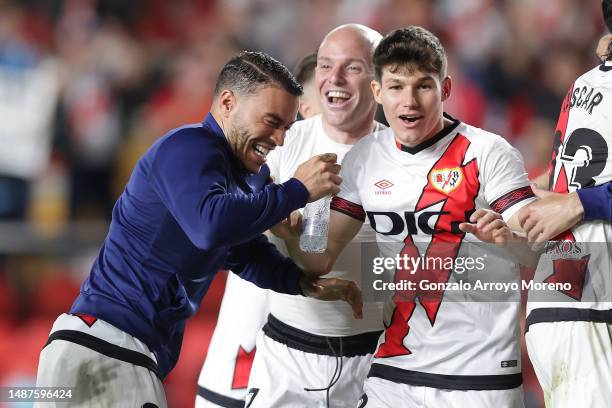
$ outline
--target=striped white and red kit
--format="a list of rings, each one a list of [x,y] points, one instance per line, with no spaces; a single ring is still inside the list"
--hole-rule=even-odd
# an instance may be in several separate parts
[[[447,116],[452,123],[421,145],[411,148],[398,144],[391,128],[373,134],[358,142],[346,156],[341,173],[343,180],[340,193],[332,202],[332,208],[362,221],[367,218],[376,232],[378,242],[396,242],[404,255],[416,257],[441,255],[457,257],[467,241],[476,241],[475,237],[462,233],[457,225],[467,220],[474,210],[481,208],[497,211],[507,220],[523,206],[534,200],[521,155],[501,137],[466,124]],[[442,292],[424,302],[417,290],[389,296],[384,309],[385,332],[381,336],[365,386],[364,402],[366,407],[390,406],[389,398],[409,393],[416,406],[458,406],[467,391],[480,391],[472,400],[474,407],[522,407],[519,320],[519,302],[472,302],[448,301],[450,294]],[[446,283],[454,279],[452,269],[441,269],[433,271],[417,271],[413,279],[427,278]],[[516,264],[508,262],[503,273],[510,276],[518,276]],[[386,388],[400,390],[395,394],[385,391]],[[445,254],[435,254],[442,247]],[[458,404],[447,404],[455,398]],[[438,401],[435,395],[445,395]],[[419,248],[428,248],[422,254]],[[386,395],[384,399],[375,396]]]
[[[612,407],[612,291],[612,226],[605,220],[581,222],[569,231],[564,232],[547,244],[539,262],[534,279],[538,283],[568,283],[568,288],[546,293],[530,291],[528,299],[526,337],[529,355],[549,405],[556,408],[577,406]],[[550,169],[550,190],[564,194],[612,181],[612,62],[608,61],[580,76],[572,85],[562,105],[555,134]]]

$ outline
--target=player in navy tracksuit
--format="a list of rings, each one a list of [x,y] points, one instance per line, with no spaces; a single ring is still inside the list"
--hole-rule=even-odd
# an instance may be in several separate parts
[[[359,309],[360,296],[354,284],[341,280],[307,278],[291,260],[281,255],[262,233],[308,202],[339,190],[338,166],[333,155],[318,156],[303,164],[294,178],[280,185],[266,183],[265,155],[277,145],[282,145],[285,133],[295,119],[301,87],[280,63],[261,53],[242,53],[226,64],[218,79],[213,107],[203,123],[175,129],[157,141],[138,162],[124,191],[115,205],[109,231],[91,271],[70,311],[58,318],[40,358],[37,386],[76,387],[75,405],[142,406],[147,403],[166,405],[161,381],[177,362],[186,320],[195,313],[215,274],[220,268],[227,268],[261,287],[296,295],[304,291],[326,299],[346,299]]]

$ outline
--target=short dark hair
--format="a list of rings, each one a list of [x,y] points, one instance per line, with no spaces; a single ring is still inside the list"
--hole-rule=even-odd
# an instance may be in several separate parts
[[[304,56],[296,65],[294,69],[294,74],[298,82],[302,85],[309,81],[314,77],[317,60],[317,53],[313,52]]]
[[[609,31],[612,32],[612,0],[602,0],[602,6],[603,18],[606,25]],[[610,41],[608,45],[607,54],[605,58],[607,60],[612,59],[612,41]]]
[[[384,68],[389,68],[391,72],[395,72],[399,68],[409,65],[413,65],[423,72],[434,73],[438,75],[441,79],[446,76],[447,60],[446,53],[442,45],[437,37],[429,31],[421,27],[415,26],[410,26],[405,28],[395,30],[385,36],[379,43],[374,52],[373,61],[377,80],[380,81],[382,76],[382,72]]]
[[[222,90],[227,89],[243,94],[251,94],[255,92],[263,86],[268,86],[274,84],[278,85],[291,94],[295,96],[301,96],[303,92],[303,88],[287,68],[277,60],[266,54],[261,52],[255,52],[243,51],[228,61],[222,69],[219,75],[215,86],[214,95],[219,95]]]
[[[609,31],[612,32],[612,0],[603,0],[602,3],[603,18],[606,25]]]

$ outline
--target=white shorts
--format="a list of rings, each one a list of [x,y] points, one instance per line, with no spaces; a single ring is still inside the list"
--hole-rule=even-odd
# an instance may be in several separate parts
[[[310,408],[330,406],[336,408],[350,407],[354,408],[363,392],[363,383],[368,372],[372,356],[380,333],[372,332],[354,336],[342,337],[343,350],[340,358],[340,343],[337,337],[325,337],[313,335],[291,327],[270,316],[268,322],[257,338],[257,353],[253,366],[249,383],[249,393],[245,407],[254,408],[285,407],[306,407]],[[327,405],[327,390],[329,386],[329,405]],[[312,352],[304,351],[309,348]]]
[[[262,289],[230,272],[227,277],[226,286],[215,330],[198,381],[198,394],[196,398],[196,408],[222,407],[226,408],[243,407],[252,363],[255,356],[255,347],[257,334],[265,323],[268,312],[268,294],[267,290]]]
[[[355,407],[362,408],[394,408],[398,407],[423,408],[462,408],[466,407],[473,408],[520,408],[524,407],[522,386],[513,389],[501,390],[451,390],[397,383],[376,377],[370,377],[365,381],[364,394],[359,402]]]
[[[612,407],[612,325],[606,323],[582,321],[566,321],[562,322],[544,322],[530,325],[525,337],[529,356],[543,391],[547,407],[552,408],[577,407],[602,408]]]
[[[72,387],[72,397],[69,403],[36,403],[34,407],[85,407],[166,408],[167,404],[161,380],[157,376],[157,365],[154,354],[142,342],[130,335],[101,320],[85,316],[79,317],[62,313],[55,322],[51,331],[48,342],[41,352],[39,362],[36,387]]]

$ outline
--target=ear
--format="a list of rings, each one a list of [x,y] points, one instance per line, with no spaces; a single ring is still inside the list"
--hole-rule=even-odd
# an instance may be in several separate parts
[[[304,102],[300,99],[299,107],[298,110],[300,114],[304,119],[308,118],[313,115],[312,114],[312,110],[309,104],[305,102]]]
[[[217,101],[217,107],[220,113],[224,118],[228,118],[231,113],[235,108],[237,103],[236,96],[233,91],[226,89],[219,94]]]
[[[377,81],[372,79],[371,84],[371,89],[375,100],[378,104],[382,104],[381,91],[381,84]]]
[[[450,76],[447,76],[442,82],[442,99],[441,97],[442,102],[446,101],[450,96],[451,95],[452,85],[452,81]]]

